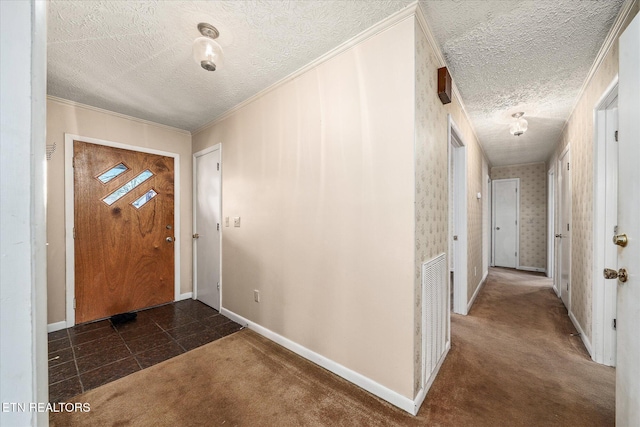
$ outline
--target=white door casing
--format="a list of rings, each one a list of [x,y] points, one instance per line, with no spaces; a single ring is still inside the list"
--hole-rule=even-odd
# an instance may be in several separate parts
[[[627,270],[630,275],[626,283],[618,285],[617,314],[616,420],[618,426],[640,426],[640,334],[638,334],[638,324],[640,317],[640,224],[638,217],[640,210],[640,193],[637,186],[640,181],[640,97],[640,16],[636,16],[619,39],[619,93],[618,97],[619,119],[618,233],[625,233],[629,239],[628,246],[618,248],[618,266]]]
[[[602,272],[605,267],[617,269],[617,249],[612,240],[614,229],[617,225],[618,205],[618,145],[616,139],[618,127],[618,110],[617,106],[618,80],[617,75],[594,109],[594,185],[593,214],[594,220],[593,269],[592,328],[592,357],[594,361],[610,366],[615,366],[616,354],[616,331],[614,324],[616,313],[617,285],[604,279]]]
[[[493,205],[493,243],[494,265],[500,267],[517,268],[519,265],[518,259],[519,251],[519,222],[518,218],[519,212],[519,178],[513,178],[511,179],[497,179],[492,181],[493,189],[492,193]]]
[[[453,216],[450,220],[449,246],[453,252],[450,269],[454,271],[453,311],[458,314],[466,315],[468,311],[467,270],[467,157],[466,146],[462,138],[462,134],[449,114],[448,123],[449,159],[453,167],[449,167],[450,181],[454,187],[453,197],[450,201],[450,209],[453,209]]]
[[[559,222],[556,231],[556,238],[559,242],[558,247],[558,260],[559,260],[557,273],[559,277],[560,296],[567,310],[571,312],[570,300],[571,284],[571,214],[571,201],[570,151],[568,146],[560,157],[558,168],[559,212]]]
[[[549,278],[554,277],[554,253],[555,246],[554,242],[555,228],[554,220],[555,204],[555,172],[553,167],[548,171],[547,200],[548,205],[547,208],[547,225],[548,231],[547,251],[548,249],[547,258],[546,274]]]
[[[194,217],[193,221],[194,245],[194,297],[219,311],[221,306],[221,232],[222,225],[221,216],[221,144],[217,145],[194,154]]]

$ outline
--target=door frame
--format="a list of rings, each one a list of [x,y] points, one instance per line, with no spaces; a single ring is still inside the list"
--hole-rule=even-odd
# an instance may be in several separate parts
[[[547,257],[546,276],[550,278],[554,277],[555,270],[554,268],[555,246],[555,223],[554,219],[555,205],[555,167],[551,166],[547,173]]]
[[[562,193],[562,186],[558,184],[561,173],[564,179],[562,164],[564,156],[569,154],[569,164],[571,164],[570,144],[567,144],[557,159],[556,191],[557,199],[556,212],[560,213],[556,219],[555,230],[564,231],[562,220],[562,198],[566,196]],[[554,283],[557,289],[559,298],[562,300],[562,254],[566,249],[564,243],[561,251],[555,250],[556,260],[556,273]],[[567,307],[566,307],[570,317],[573,316],[571,309],[571,293],[572,289],[571,280],[571,271],[572,257],[571,246],[568,247],[569,253],[568,259],[569,261],[567,276],[568,276]],[[568,184],[569,192],[569,217],[572,225],[572,185],[571,174],[569,174],[569,180]],[[568,233],[572,234],[574,229],[570,229]],[[562,245],[562,240],[557,243]],[[569,243],[572,245],[572,238]]]
[[[180,299],[180,207],[180,157],[178,153],[169,152],[100,139],[65,133],[64,173],[65,177],[65,218],[66,274],[65,280],[66,298],[65,320],[67,329],[75,325],[75,258],[74,229],[75,224],[74,181],[73,156],[74,152],[73,141],[78,140],[94,144],[174,158],[174,232],[176,237],[174,241],[174,302]]]
[[[496,193],[495,186],[496,182],[515,181],[516,183],[516,254],[516,269],[520,269],[520,251],[519,247],[520,223],[520,178],[505,178],[503,179],[493,179],[491,184],[492,186],[492,202],[491,225],[491,239],[492,243],[491,254],[492,261],[491,265],[495,267],[495,230],[496,226],[495,222],[496,210],[496,201],[497,197],[495,197]]]
[[[608,313],[615,312],[615,299],[607,298],[607,287],[617,286],[604,279],[602,272],[605,267],[613,268],[604,264],[606,251],[605,244],[607,237],[613,235],[611,230],[607,231],[605,227],[605,214],[607,202],[606,191],[606,137],[605,133],[606,113],[610,105],[618,97],[618,74],[614,78],[595,105],[593,113],[594,132],[593,157],[594,178],[593,183],[593,264],[592,283],[593,289],[592,308],[593,312],[592,327],[592,358],[595,362],[615,367],[615,360],[612,365],[606,360],[609,353],[606,349],[606,343],[610,341],[610,334],[614,333],[606,319]]]
[[[468,201],[467,192],[467,148],[461,132],[449,113],[448,115],[448,165],[453,155],[454,167],[453,183],[454,187],[454,215],[455,229],[458,233],[458,240],[453,242],[454,286],[454,292],[453,311],[458,314],[466,315],[468,311],[467,249],[468,245],[467,238],[467,205]],[[454,224],[449,224],[448,239],[453,239]],[[448,166],[449,182],[451,182],[451,171]],[[452,271],[450,265],[448,271]]]
[[[219,304],[220,312],[222,309],[222,294],[223,290],[222,271],[222,232],[224,227],[222,219],[222,172],[223,168],[222,155],[222,144],[219,143],[199,151],[192,155],[192,170],[193,174],[192,199],[192,207],[193,211],[192,216],[192,234],[197,230],[197,188],[196,183],[197,179],[196,158],[218,150],[220,155],[220,175],[219,194],[220,228],[219,252],[220,256],[219,263],[220,267],[218,280],[220,285],[219,294]],[[197,246],[196,241],[194,238],[192,243],[193,247],[193,270],[192,274],[193,278],[193,294],[192,299],[197,299],[198,286],[197,283]]]

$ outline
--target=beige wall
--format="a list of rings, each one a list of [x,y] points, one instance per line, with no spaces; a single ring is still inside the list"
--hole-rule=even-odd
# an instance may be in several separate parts
[[[413,19],[407,19],[272,90],[193,137],[194,152],[221,142],[222,146],[223,216],[241,216],[241,228],[223,228],[222,306],[409,398],[413,398],[413,338],[414,186],[413,161],[414,74]],[[253,289],[261,291],[261,303],[254,302]]]
[[[616,40],[585,89],[564,129],[560,143],[550,163],[555,165],[560,155],[568,144],[571,152],[572,214],[571,265],[571,311],[591,342],[592,336],[592,297],[593,283],[591,274],[593,270],[593,143],[593,115],[596,104],[618,72],[618,41]],[[639,7],[637,0],[623,28],[627,26],[638,12]]]
[[[495,167],[491,169],[491,176],[493,180],[499,179],[520,178],[519,242],[519,263],[520,267],[546,270],[547,256],[547,169],[545,163],[530,164]]]
[[[192,285],[191,202],[192,175],[191,138],[189,133],[174,130],[75,105],[49,99],[47,103],[47,144],[57,143],[57,150],[47,164],[48,195],[47,200],[47,235],[48,324],[65,320],[65,255],[64,178],[64,134],[67,133],[104,140],[176,153],[180,154],[180,195],[181,207],[180,212],[181,240],[180,265],[181,273],[180,280],[182,293],[191,291]]]

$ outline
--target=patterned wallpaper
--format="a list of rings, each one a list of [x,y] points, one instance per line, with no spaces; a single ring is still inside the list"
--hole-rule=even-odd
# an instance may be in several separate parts
[[[491,176],[493,180],[499,179],[520,178],[520,221],[519,225],[520,237],[519,266],[546,269],[547,255],[547,169],[545,163],[495,167],[491,169]]]
[[[482,168],[484,157],[469,121],[458,99],[454,98],[450,104],[443,106],[437,95],[437,69],[441,66],[420,25],[416,22],[415,30],[416,104],[415,140],[416,160],[416,232],[415,262],[414,351],[414,395],[420,391],[422,370],[421,292],[420,267],[422,263],[448,250],[448,123],[447,114],[451,114],[454,121],[457,125],[467,146],[468,202],[468,299],[474,294],[482,279],[482,249],[483,245],[482,226],[483,221],[481,201],[476,199],[476,194],[482,191]],[[416,13],[422,13],[420,8]]]
[[[415,323],[414,332],[414,395],[418,393],[421,386],[422,364],[422,333],[421,326],[422,312],[421,289],[421,263],[447,251],[448,219],[448,175],[447,115],[437,95],[437,60],[419,24],[416,22],[415,28],[416,70],[416,86],[415,105],[416,111],[415,134],[416,176],[415,275],[414,288],[415,296],[414,319]]]
[[[551,161],[555,165],[559,156],[568,144],[571,152],[572,212],[571,277],[571,310],[590,342],[592,338],[592,294],[593,282],[591,277],[593,266],[593,156],[593,108],[618,72],[618,43],[616,40],[587,86],[566,125],[559,145]],[[627,23],[638,13],[638,3],[636,3]]]

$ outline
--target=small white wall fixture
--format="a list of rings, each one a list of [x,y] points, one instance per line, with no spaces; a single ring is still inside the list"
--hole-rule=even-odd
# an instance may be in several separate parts
[[[181,234],[180,217],[180,154],[110,141],[65,133],[65,234],[66,256],[66,293],[66,327],[72,327],[75,323],[75,309],[74,305],[75,293],[75,249],[73,233],[74,227],[74,211],[75,207],[74,200],[73,141],[77,140],[99,145],[170,157],[174,158],[174,185],[175,189],[174,200],[174,229],[176,238],[174,242],[174,301],[181,300],[180,285],[180,238]]]
[[[453,239],[454,293],[453,311],[458,314],[466,315],[468,311],[467,247],[468,249],[467,234],[467,147],[463,140],[461,132],[449,114],[448,117],[448,130],[449,160],[453,159],[454,166],[453,170],[454,176],[449,179],[453,178],[454,192],[453,206],[448,207],[454,210],[453,224],[449,224],[449,239]],[[449,174],[453,173],[449,169]]]

